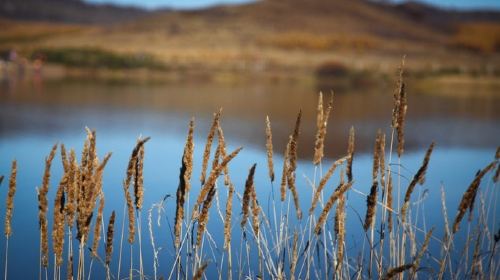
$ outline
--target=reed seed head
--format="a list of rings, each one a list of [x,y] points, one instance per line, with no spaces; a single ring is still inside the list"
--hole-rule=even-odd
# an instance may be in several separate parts
[[[349,133],[348,148],[347,153],[349,157],[347,161],[346,172],[347,177],[349,182],[353,180],[352,168],[353,158],[354,160],[355,140],[355,132],[354,127],[351,127]]]
[[[331,177],[338,166],[342,164],[349,159],[349,156],[345,156],[335,161],[330,167],[325,175],[321,179],[319,184],[314,193],[313,198],[309,212],[310,216],[312,214],[319,200],[321,192],[322,192],[328,181]]]
[[[328,215],[330,211],[334,204],[339,198],[342,195],[352,186],[353,182],[353,181],[339,185],[335,191],[334,191],[325,205],[321,214],[318,219],[317,224],[316,222],[315,233],[320,235],[321,229],[326,221]]]
[[[208,265],[207,261],[206,263],[205,261],[196,271],[196,272],[193,277],[193,280],[201,280],[203,276],[204,272],[206,269]]]
[[[266,145],[267,159],[268,165],[269,177],[272,183],[274,180],[274,176],[275,176],[274,172],[273,155],[273,150],[272,135],[271,124],[269,118],[269,116],[266,116]]]
[[[107,226],[106,243],[106,255],[105,262],[107,266],[109,266],[112,258],[113,246],[114,227],[115,221],[115,211],[113,211],[109,219],[108,228]]]
[[[336,272],[339,273],[342,266],[343,259],[344,255],[344,250],[345,232],[346,234],[345,225],[345,220],[346,216],[345,209],[345,201],[346,199],[344,194],[339,197],[335,215],[335,230],[337,238],[337,257]]]
[[[215,134],[217,128],[219,124],[220,119],[222,112],[222,108],[216,113],[214,113],[213,118],[212,124],[208,134],[206,143],[203,155],[202,169],[202,173],[200,179],[201,184],[203,185],[205,184],[206,174],[210,153],[211,148]]]
[[[414,176],[407,189],[404,199],[403,205],[400,212],[402,221],[404,223],[406,219],[406,213],[409,206],[409,202],[411,197],[412,192],[413,192],[415,187],[419,181],[422,181],[425,176],[425,175],[432,152],[435,145],[435,144],[436,143],[432,142],[427,151],[424,158],[422,165]]]
[[[242,229],[245,225],[247,221],[249,215],[250,203],[254,181],[254,175],[256,167],[255,163],[250,169],[246,180],[243,197],[242,202],[242,210],[243,216],[241,222]]]
[[[98,248],[99,242],[101,238],[101,226],[103,218],[103,212],[105,203],[104,194],[101,190],[99,201],[98,213],[94,227],[93,239],[92,246],[92,252],[93,256],[97,256],[98,254]]]
[[[234,187],[232,183],[229,185],[228,194],[228,198],[227,198],[225,215],[224,224],[224,249],[230,250],[231,234],[231,229],[232,209],[233,197],[234,191]]]
[[[13,159],[11,167],[11,171],[9,181],[9,187],[6,202],[5,228],[5,235],[7,239],[12,235],[12,229],[11,222],[13,213],[14,205],[14,196],[16,191],[17,179],[17,161]]]
[[[282,177],[280,187],[280,195],[282,203],[284,201],[286,197],[287,177],[289,166],[289,152],[290,148],[291,136],[285,148],[283,164]]]
[[[207,195],[215,184],[218,177],[221,173],[223,169],[242,149],[241,146],[234,151],[230,154],[226,156],[216,168],[212,170],[208,178],[205,183],[202,187],[194,206],[192,218],[193,219],[197,218],[199,213],[199,209],[198,209],[207,196]]]
[[[63,263],[63,258],[62,258],[64,243],[64,231],[65,219],[64,215],[65,201],[64,190],[68,182],[68,172],[65,172],[59,184],[56,194],[54,203],[53,226],[52,232],[53,248],[56,259],[56,265],[60,267]]]
[[[324,155],[324,143],[327,131],[327,127],[329,116],[333,106],[333,94],[332,94],[326,111],[323,111],[323,100],[321,92],[320,95],[320,100],[318,101],[317,130],[315,142],[315,146],[313,162],[316,166],[320,163]]]
[[[473,181],[468,188],[462,197],[461,201],[459,205],[456,217],[454,221],[453,228],[453,233],[455,233],[459,230],[459,226],[461,221],[467,210],[470,206],[477,191],[480,185],[482,177],[487,173],[495,167],[496,163],[497,162],[493,161],[487,166],[479,172],[476,175]]]

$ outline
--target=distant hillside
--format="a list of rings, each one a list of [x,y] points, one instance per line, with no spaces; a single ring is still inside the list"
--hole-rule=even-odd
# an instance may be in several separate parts
[[[2,0],[0,3],[0,17],[18,20],[41,21],[73,23],[80,23],[104,24],[120,22],[128,20],[132,20],[147,14],[147,11],[138,8],[122,7],[107,5],[94,5],[83,2],[79,0]]]
[[[184,70],[205,70],[227,72],[251,72],[320,73],[338,73],[347,68],[362,71],[369,69],[380,71],[391,71],[405,53],[412,61],[411,67],[439,73],[463,73],[500,72],[500,12],[460,12],[443,10],[422,4],[412,3],[393,5],[385,1],[351,0],[264,0],[242,5],[226,5],[197,10],[183,11],[171,11],[165,10],[150,12],[142,10],[90,5],[74,0],[7,0],[1,4],[0,17],[10,11],[9,17],[17,20],[0,21],[0,48],[16,48],[28,55],[38,49],[47,50],[62,57],[80,57],[84,54],[97,53],[113,56],[112,53],[153,58],[164,63],[165,69]],[[59,22],[42,25],[36,19]],[[7,2],[18,10],[7,9]],[[114,23],[120,24],[97,24],[89,25],[85,23]],[[76,26],[61,23],[83,23]],[[28,22],[19,19],[33,20]]]

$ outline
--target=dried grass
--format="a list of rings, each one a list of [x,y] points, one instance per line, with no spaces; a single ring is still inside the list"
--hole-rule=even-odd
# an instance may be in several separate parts
[[[9,185],[7,197],[6,202],[5,227],[5,235],[7,239],[12,235],[12,228],[11,224],[14,206],[14,197],[16,192],[17,178],[17,161],[13,159],[11,167],[11,171],[9,181]]]
[[[330,197],[326,204],[325,205],[322,212],[319,217],[314,230],[316,234],[320,233],[323,226],[331,209],[338,198],[342,195],[352,186],[353,182],[352,180],[351,182],[340,184]]]
[[[113,211],[109,219],[106,236],[106,253],[105,262],[107,266],[109,266],[111,262],[113,250],[114,227],[115,221],[115,211]]]
[[[422,165],[414,176],[412,180],[409,185],[405,194],[403,205],[400,212],[402,221],[404,224],[406,220],[406,213],[408,209],[411,196],[412,193],[417,183],[424,181],[425,175],[432,152],[435,145],[435,144],[436,143],[432,142],[427,151],[424,158]]]
[[[266,137],[266,152],[268,165],[269,177],[272,183],[274,180],[274,176],[275,176],[274,172],[273,155],[273,150],[272,135],[271,124],[269,118],[269,116],[266,116],[266,131],[265,129]]]
[[[491,170],[495,167],[496,163],[497,162],[493,161],[487,166],[479,172],[476,175],[473,181],[468,188],[462,197],[458,209],[453,225],[453,229],[452,232],[455,233],[459,230],[459,226],[462,219],[468,209],[472,203],[478,189],[480,185],[481,181],[485,174]]]

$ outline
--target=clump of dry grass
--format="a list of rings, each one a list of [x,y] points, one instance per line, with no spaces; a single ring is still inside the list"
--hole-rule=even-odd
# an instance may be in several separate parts
[[[268,166],[269,177],[272,183],[274,180],[274,176],[275,176],[274,172],[273,155],[273,150],[272,135],[271,124],[269,118],[269,116],[266,116],[266,131],[265,129],[266,135],[266,150]]]
[[[11,171],[9,181],[9,187],[6,202],[5,226],[5,235],[7,239],[12,235],[12,228],[11,224],[13,211],[14,207],[14,196],[16,192],[17,178],[17,161],[13,159],[11,167]],[[2,179],[3,181],[3,177],[2,175]],[[0,182],[1,184],[1,179]]]
[[[411,195],[417,183],[424,181],[425,175],[432,152],[435,145],[435,144],[436,143],[432,142],[427,151],[424,158],[422,165],[414,176],[412,180],[409,185],[405,194],[403,205],[400,212],[402,221],[404,223],[406,219],[406,213],[409,206],[409,203]]]
[[[496,163],[497,162],[493,161],[487,166],[483,169],[477,173],[473,181],[468,188],[462,197],[458,209],[458,211],[453,224],[453,233],[455,233],[459,230],[459,226],[461,221],[467,210],[473,202],[473,200],[480,185],[482,177],[487,173],[495,167]]]

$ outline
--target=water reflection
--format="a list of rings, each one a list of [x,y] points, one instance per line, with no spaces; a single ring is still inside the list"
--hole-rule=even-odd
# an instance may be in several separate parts
[[[220,107],[224,108],[223,126],[230,151],[242,144],[245,148],[229,167],[237,190],[241,194],[248,169],[253,163],[257,163],[255,182],[259,200],[267,210],[271,186],[267,178],[264,130],[264,118],[268,113],[272,121],[275,150],[275,170],[282,170],[281,154],[299,108],[303,110],[303,127],[298,149],[302,157],[297,173],[300,202],[304,212],[310,203],[311,190],[307,182],[316,173],[310,162],[313,150],[317,93],[309,87],[278,84],[226,85],[202,84],[106,83],[87,80],[68,80],[64,81],[45,81],[42,86],[18,83],[0,93],[0,173],[8,173],[11,159],[17,158],[19,167],[16,206],[13,223],[14,233],[10,252],[27,252],[22,254],[12,253],[9,272],[23,279],[35,279],[38,274],[37,265],[24,266],[38,263],[38,233],[36,196],[35,187],[41,184],[44,158],[55,141],[80,150],[85,136],[83,127],[88,126],[97,129],[97,146],[100,157],[109,151],[114,152],[104,175],[104,191],[107,196],[105,217],[109,217],[112,210],[117,210],[120,222],[123,199],[121,184],[130,152],[140,134],[153,137],[146,147],[145,174],[145,208],[158,201],[167,194],[174,196],[178,181],[179,166],[189,118],[196,116],[195,147],[196,155],[192,194],[199,191],[200,160],[206,134],[212,113]],[[433,139],[437,142],[437,148],[431,159],[426,184],[415,191],[415,198],[429,193],[422,206],[435,210],[440,204],[440,184],[447,188],[447,201],[450,213],[456,209],[460,197],[477,170],[491,161],[500,136],[498,124],[500,99],[496,93],[478,96],[468,95],[455,98],[447,95],[410,92],[409,109],[406,134],[407,152],[402,160],[402,189],[420,165],[424,150]],[[388,130],[391,114],[392,86],[382,88],[345,90],[336,93],[333,113],[327,138],[326,151],[331,157],[345,153],[348,129],[352,124],[356,129],[356,158],[354,162],[355,189],[364,193],[369,192],[372,160],[368,152],[372,150],[375,132],[379,127]],[[365,197],[350,191],[347,208],[348,255],[358,251],[363,234],[357,215],[365,212]],[[168,275],[175,255],[172,249],[168,223],[172,224],[175,202],[171,199],[166,202],[165,212],[156,242],[165,248],[160,254],[160,275]],[[208,227],[217,244],[221,244],[221,222],[214,207]],[[54,165],[49,201],[51,210],[56,186],[62,172],[60,161]],[[441,215],[428,215],[415,222],[423,228],[443,224]],[[328,196],[338,182],[338,175],[325,189]],[[239,244],[242,238],[237,229],[233,235],[233,244]],[[144,252],[145,260],[153,260],[149,246]],[[96,265],[94,275],[104,275],[103,267]],[[226,197],[225,190],[221,188],[220,203],[224,205]],[[210,266],[208,275],[217,275],[216,267]],[[239,221],[240,210],[235,206],[235,219]],[[442,228],[436,228],[436,236],[442,236]],[[145,269],[146,274],[152,275],[152,266]],[[325,159],[325,169],[333,159]],[[0,192],[0,200],[5,200],[5,192]],[[463,242],[463,236],[457,236],[457,243]],[[439,256],[439,248],[435,247],[433,252]],[[116,261],[111,269],[116,272]],[[127,259],[122,265],[128,267]],[[118,257],[116,249],[114,259]]]
[[[91,80],[65,80],[60,81],[45,81],[43,85],[31,83],[18,83],[0,92],[0,132],[4,137],[18,133],[49,133],[58,134],[79,132],[85,126],[106,130],[124,130],[138,134],[146,128],[161,130],[170,129],[179,132],[185,125],[183,121],[193,116],[201,120],[207,120],[220,107],[224,108],[224,127],[228,134],[244,144],[262,147],[265,115],[269,114],[278,151],[282,150],[299,108],[303,109],[302,147],[313,147],[317,93],[313,88],[303,85],[258,83],[246,85],[181,83],[141,83],[99,82]],[[410,87],[407,129],[407,150],[425,147],[432,139],[442,146],[460,146],[493,147],[499,142],[500,128],[496,123],[500,116],[500,95],[493,91],[489,94],[452,96],[443,94],[415,92]],[[336,92],[334,107],[327,140],[327,155],[337,156],[344,152],[349,127],[353,125],[357,131],[357,148],[364,152],[370,148],[376,129],[381,128],[389,132],[392,102],[392,85],[365,88],[345,89]],[[312,149],[302,149],[302,156],[310,156]],[[204,121],[200,121],[200,129],[205,130]]]

